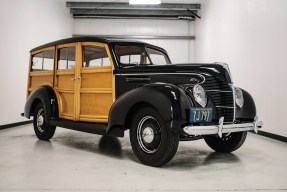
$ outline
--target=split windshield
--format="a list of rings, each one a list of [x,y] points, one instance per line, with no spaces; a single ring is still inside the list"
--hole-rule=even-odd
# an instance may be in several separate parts
[[[115,48],[115,52],[118,59],[122,65],[165,65],[170,64],[170,61],[166,54],[158,50],[152,48],[140,46],[132,45],[133,46],[125,45],[117,45]]]

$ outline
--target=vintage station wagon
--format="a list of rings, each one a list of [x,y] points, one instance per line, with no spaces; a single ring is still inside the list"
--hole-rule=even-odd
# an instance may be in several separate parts
[[[235,87],[232,81],[228,65],[222,63],[202,64],[172,64],[166,51],[159,47],[141,42],[122,40],[113,40],[94,37],[74,37],[53,42],[34,48],[31,52],[26,103],[23,115],[28,118],[33,117],[33,123],[36,136],[42,140],[48,140],[52,138],[57,126],[90,133],[110,136],[123,137],[124,131],[129,129],[131,145],[135,154],[142,163],[152,166],[162,166],[171,160],[177,151],[179,140],[189,140],[204,139],[209,146],[216,151],[229,153],[239,148],[245,140],[248,131],[257,129],[262,127],[262,122],[257,120],[255,104],[250,94],[241,88]]]

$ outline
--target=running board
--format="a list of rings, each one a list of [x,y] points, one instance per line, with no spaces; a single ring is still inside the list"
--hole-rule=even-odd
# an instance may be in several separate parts
[[[106,135],[106,129],[108,125],[109,124],[101,123],[91,123],[74,121],[61,119],[56,119],[58,120],[50,120],[50,124],[56,126],[73,130],[89,133],[101,135]]]

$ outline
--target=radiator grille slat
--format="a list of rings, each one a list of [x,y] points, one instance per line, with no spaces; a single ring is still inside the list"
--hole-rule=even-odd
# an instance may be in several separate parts
[[[215,106],[219,106],[220,107],[216,107],[217,113],[217,121],[220,117],[224,116],[224,121],[227,122],[233,122],[234,118],[234,102],[232,86],[231,88],[226,81],[215,76],[211,76],[205,75],[206,80],[202,85],[206,91],[209,98],[213,100]],[[223,108],[225,107],[232,107],[230,108]]]

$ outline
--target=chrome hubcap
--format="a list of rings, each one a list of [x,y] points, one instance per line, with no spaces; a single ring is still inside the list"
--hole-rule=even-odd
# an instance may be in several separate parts
[[[146,127],[143,131],[142,138],[143,136],[143,141],[146,143],[151,143],[153,141],[154,137],[154,132],[152,128],[148,127]]]
[[[147,117],[142,118],[138,125],[137,130],[137,138],[139,145],[144,152],[149,153],[154,153],[159,149],[161,142],[161,135],[160,126],[158,122],[154,117],[150,116],[145,116]]]
[[[44,122],[44,109],[40,109],[37,114],[37,122],[36,120],[37,127],[40,132],[44,132],[43,126]]]

